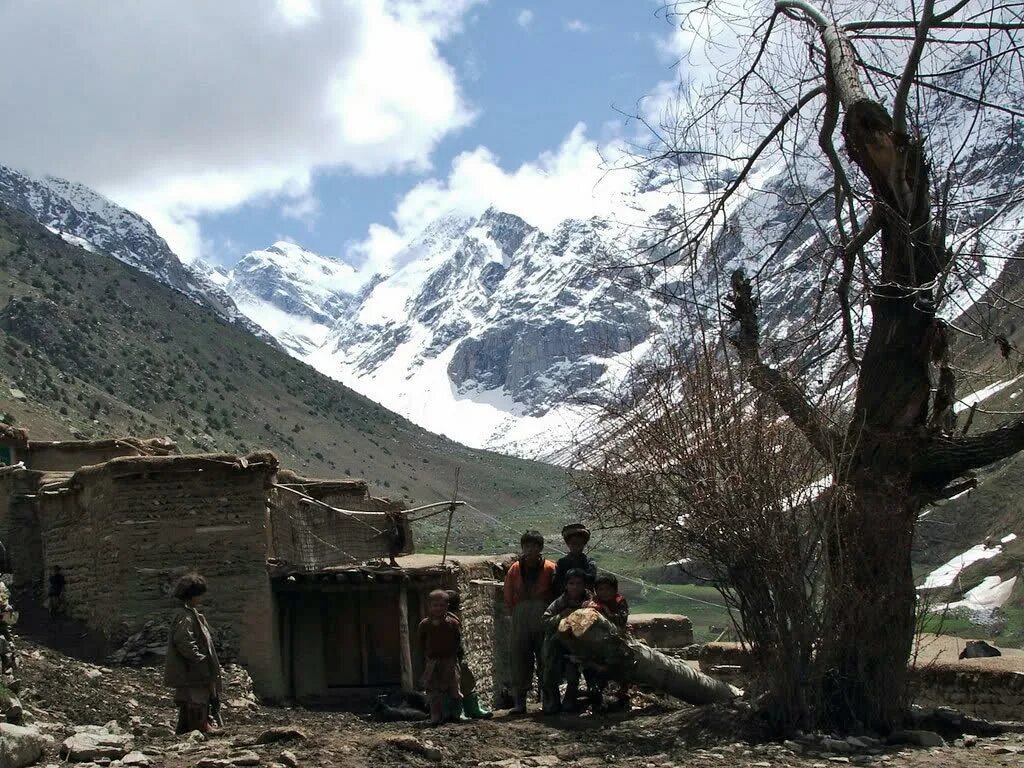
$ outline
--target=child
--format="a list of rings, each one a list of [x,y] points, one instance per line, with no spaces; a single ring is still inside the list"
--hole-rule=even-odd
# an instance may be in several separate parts
[[[623,633],[628,632],[629,607],[625,597],[618,592],[618,584],[617,577],[608,573],[602,573],[595,581],[595,596],[586,606],[597,610]],[[630,708],[628,685],[624,680],[617,680],[618,688],[616,703],[617,708],[626,709]],[[610,679],[607,673],[597,672],[594,679],[599,692],[603,692]]]
[[[572,523],[562,528],[562,537],[570,553],[557,560],[553,587],[556,596],[560,595],[565,591],[567,573],[572,569],[581,569],[585,574],[587,588],[592,590],[597,573],[596,563],[583,551],[590,539],[590,533],[586,526],[580,523]]]
[[[544,614],[546,635],[543,654],[543,710],[545,714],[555,714],[563,709],[574,712],[578,710],[578,702],[580,670],[572,658],[568,655],[557,634],[560,621],[584,606],[591,599],[586,587],[586,572],[580,569],[570,569],[566,575],[566,591],[548,606]],[[567,680],[567,688],[564,702],[560,700],[559,688],[563,678]]]
[[[461,638],[457,656],[459,663],[460,689],[463,696],[463,711],[471,719],[488,719],[492,718],[492,713],[482,706],[476,691],[476,684],[475,677],[465,659],[465,648],[464,643]],[[460,600],[460,595],[454,590],[447,590],[449,601],[449,613],[459,620]]]
[[[520,540],[522,554],[509,568],[504,581],[504,600],[506,608],[511,616],[510,653],[511,680],[513,688],[513,714],[525,714],[527,710],[527,695],[532,685],[535,664],[541,661],[544,636],[543,613],[554,597],[552,586],[556,565],[550,561],[543,558],[544,538],[537,530],[527,530]]]
[[[444,720],[444,695],[449,695],[454,701],[453,719],[460,722],[467,721],[463,711],[462,693],[460,689],[458,653],[461,642],[461,625],[458,619],[449,612],[449,599],[446,591],[438,589],[430,592],[428,616],[421,621],[418,628],[419,638],[426,659],[423,684],[429,698],[429,705],[432,725],[440,725]]]

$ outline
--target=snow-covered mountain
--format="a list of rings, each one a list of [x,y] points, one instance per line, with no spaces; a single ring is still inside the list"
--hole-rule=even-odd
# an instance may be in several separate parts
[[[352,268],[285,242],[245,255],[223,283],[240,308],[275,335],[292,354],[429,429],[471,445],[527,455],[549,455],[565,445],[588,410],[579,404],[617,382],[629,358],[649,343],[663,310],[645,293],[625,290],[621,275],[602,272],[622,243],[623,229],[596,219],[566,221],[547,234],[516,216],[491,209],[478,217],[446,216],[428,225],[394,260],[402,266],[355,291]]]
[[[229,322],[238,323],[268,341],[275,343],[274,337],[245,313],[239,311],[231,297],[211,276],[211,270],[205,265],[187,266],[173,252],[148,221],[82,185],[51,176],[33,177],[0,164],[0,203],[25,213],[68,241],[92,250],[104,252],[180,291],[198,303],[208,305]]]

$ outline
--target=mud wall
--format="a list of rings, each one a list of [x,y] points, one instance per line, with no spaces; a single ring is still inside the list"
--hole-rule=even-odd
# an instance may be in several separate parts
[[[105,443],[101,445],[91,445],[87,442],[79,443],[68,442],[64,443],[30,443],[27,453],[20,457],[30,469],[44,471],[72,471],[81,467],[99,464],[115,458],[140,455],[139,449],[127,443]]]
[[[482,701],[493,706],[501,705],[511,696],[510,647],[511,619],[504,607],[502,583],[488,577],[480,579],[467,578],[461,588],[466,660],[476,679],[478,694]]]
[[[975,660],[969,667],[954,663],[936,663],[915,670],[912,690],[915,704],[925,707],[950,707],[973,716],[993,720],[1020,720],[1024,704],[1024,673],[1000,669],[985,669],[983,665],[988,660]]]
[[[66,493],[39,499],[43,565],[61,565],[67,578],[66,599],[69,614],[98,630],[115,646],[148,621],[166,621],[176,606],[170,593],[177,578],[186,571],[196,570],[207,578],[210,589],[203,608],[223,649],[225,660],[235,659],[248,666],[257,686],[278,674],[273,603],[265,563],[268,492],[275,465],[251,460],[245,469],[225,461],[147,457],[118,460],[74,474]]]

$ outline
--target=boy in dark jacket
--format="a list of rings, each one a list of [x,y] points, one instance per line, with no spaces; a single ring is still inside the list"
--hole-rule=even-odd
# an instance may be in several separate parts
[[[586,579],[586,587],[592,590],[597,573],[596,563],[583,551],[590,540],[590,531],[581,523],[572,523],[562,528],[562,538],[570,552],[557,561],[553,585],[555,595],[560,596],[566,590],[566,578],[569,571],[573,569],[578,569],[584,572]]]
[[[563,709],[574,713],[578,708],[580,669],[568,654],[557,634],[560,621],[588,603],[590,595],[586,587],[586,573],[579,569],[570,569],[566,575],[566,590],[547,607],[543,617],[546,635],[543,652],[543,676],[542,701],[544,714],[556,714]],[[560,686],[564,678],[568,682],[564,702],[560,697]],[[590,678],[588,673],[588,689]]]
[[[447,592],[439,589],[431,592],[429,596],[429,614],[419,623],[418,632],[421,646],[424,650],[425,662],[423,685],[429,697],[430,721],[432,725],[440,725],[445,719],[444,699],[446,695],[454,700],[452,720],[467,721],[463,711],[463,699],[460,686],[458,653],[461,643],[461,623],[449,610],[449,600]]]
[[[593,598],[587,603],[587,607],[596,609],[623,633],[628,632],[629,607],[625,597],[618,592],[618,582],[617,577],[609,573],[603,573],[595,580],[595,593]],[[618,693],[616,699],[616,708],[629,709],[630,705],[628,685],[624,680],[616,680],[618,687]],[[594,673],[593,680],[595,686],[599,692],[598,697],[602,694],[610,679],[607,673],[598,671]]]

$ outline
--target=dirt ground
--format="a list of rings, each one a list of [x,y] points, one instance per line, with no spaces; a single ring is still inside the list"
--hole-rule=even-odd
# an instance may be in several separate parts
[[[55,738],[57,747],[76,725],[101,725],[116,719],[121,727],[135,733],[135,748],[145,753],[153,768],[193,768],[197,766],[265,765],[330,766],[388,768],[402,766],[476,766],[501,768],[634,766],[638,768],[673,768],[677,766],[742,766],[746,768],[830,768],[841,763],[906,768],[976,768],[1005,765],[1024,766],[1024,738],[1019,734],[982,738],[972,747],[950,745],[933,749],[886,748],[874,755],[799,754],[785,744],[745,742],[736,731],[736,712],[697,709],[650,697],[640,697],[633,713],[601,716],[543,718],[538,712],[521,718],[500,713],[492,720],[431,728],[419,723],[381,723],[357,713],[260,706],[251,697],[247,676],[237,668],[229,668],[224,698],[225,729],[207,740],[192,741],[170,734],[174,711],[157,669],[104,668],[79,662],[37,645],[20,643],[21,697],[29,723]],[[255,742],[272,728],[295,729],[306,737],[264,745]],[[61,763],[56,750],[45,756],[42,765]]]

